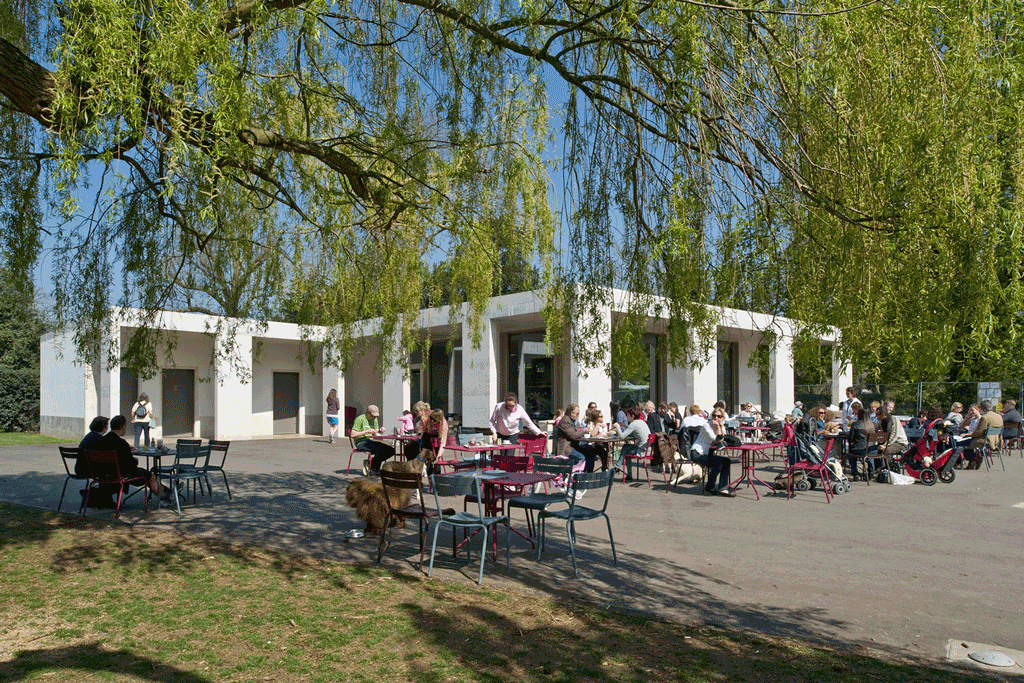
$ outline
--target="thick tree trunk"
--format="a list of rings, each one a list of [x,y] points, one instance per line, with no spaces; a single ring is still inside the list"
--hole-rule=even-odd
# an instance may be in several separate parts
[[[0,38],[0,93],[8,99],[16,110],[35,119],[47,128],[52,126],[52,106],[54,87],[53,73],[31,59],[12,43]]]

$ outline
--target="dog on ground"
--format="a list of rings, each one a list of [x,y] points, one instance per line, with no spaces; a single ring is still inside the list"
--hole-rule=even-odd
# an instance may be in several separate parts
[[[365,533],[380,534],[384,532],[389,510],[388,498],[392,509],[402,509],[412,504],[412,495],[409,489],[385,488],[380,482],[369,479],[358,479],[351,482],[346,489],[346,500],[349,506],[356,510],[356,516],[366,524]],[[382,471],[414,473],[423,473],[427,463],[436,459],[431,451],[421,451],[419,457],[408,461],[389,461],[382,466]],[[392,519],[390,525],[400,528],[405,526],[404,520]]]
[[[703,470],[700,464],[689,461],[683,461],[681,456],[677,455],[672,472],[673,472],[673,479],[670,484],[692,483],[701,481],[703,476]]]

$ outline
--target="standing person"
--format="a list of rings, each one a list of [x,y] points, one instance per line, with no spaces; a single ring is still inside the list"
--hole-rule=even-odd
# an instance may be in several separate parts
[[[339,432],[339,420],[338,416],[340,408],[340,402],[335,388],[331,388],[326,398],[326,419],[329,426],[329,443],[333,443],[335,435]]]
[[[517,395],[511,392],[506,394],[502,402],[495,406],[490,419],[490,424],[499,440],[505,443],[519,444],[520,421],[531,434],[538,435],[544,434],[533,422],[525,409],[517,403]]]
[[[846,396],[846,400],[842,402],[841,406],[842,410],[842,420],[843,427],[849,428],[852,423],[858,419],[857,415],[853,410],[853,404],[858,401],[856,397],[856,389],[852,386],[846,388],[845,392]]]
[[[379,476],[380,465],[389,458],[395,455],[395,449],[382,441],[374,440],[373,436],[383,435],[386,431],[379,426],[379,407],[371,404],[367,408],[364,414],[359,415],[354,422],[349,434],[354,438],[355,450],[371,453],[371,458],[363,461],[363,476]]]
[[[858,471],[858,460],[865,459],[863,477],[865,481],[871,476],[875,461],[867,459],[869,448],[868,437],[875,432],[874,424],[869,418],[867,412],[859,401],[855,401],[850,407],[855,419],[849,426],[848,449],[851,477],[851,481],[857,481],[859,476]]]
[[[146,393],[141,393],[133,407],[131,412],[134,431],[134,448],[138,450],[140,443],[140,434],[144,431],[145,435],[144,444],[145,448],[149,448],[150,444],[150,430],[153,417],[152,406]]]
[[[800,401],[796,401],[793,409],[791,412],[791,416],[796,420],[794,421],[799,421],[803,416],[803,403]]]

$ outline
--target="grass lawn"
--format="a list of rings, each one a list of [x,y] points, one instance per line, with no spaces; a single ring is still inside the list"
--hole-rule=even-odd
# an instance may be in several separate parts
[[[36,433],[14,432],[0,432],[0,446],[10,446],[72,443],[66,439],[62,439],[45,436]]]
[[[945,683],[993,680],[981,674],[955,672],[875,657],[865,651],[832,649],[786,640],[696,626],[675,625],[556,603],[544,597],[391,573],[375,566],[357,566],[161,532],[0,503],[0,680],[81,681],[356,681],[619,682],[823,681],[876,683],[882,681]]]

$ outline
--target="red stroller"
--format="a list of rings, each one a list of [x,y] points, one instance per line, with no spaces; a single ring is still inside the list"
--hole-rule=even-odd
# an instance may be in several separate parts
[[[944,483],[951,483],[955,478],[954,466],[960,455],[962,448],[954,448],[950,447],[937,454],[940,443],[939,433],[942,426],[942,420],[938,419],[931,422],[925,429],[925,435],[900,456],[897,462],[901,465],[906,474],[916,479],[926,486],[931,486],[938,480]]]

